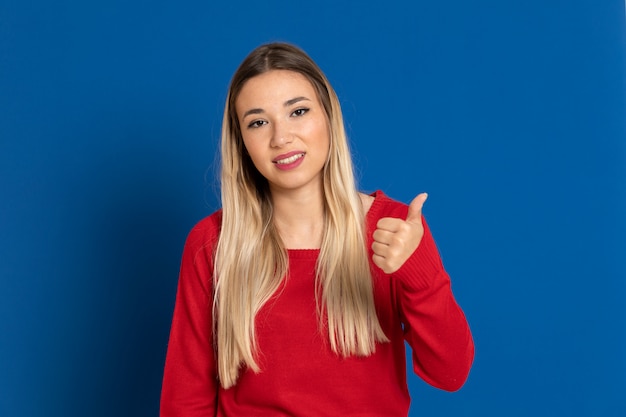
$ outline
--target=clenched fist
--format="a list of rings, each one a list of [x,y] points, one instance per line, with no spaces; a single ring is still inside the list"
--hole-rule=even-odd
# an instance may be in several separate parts
[[[377,224],[377,228],[373,234],[373,262],[386,273],[389,274],[397,271],[418,247],[424,234],[424,229],[422,223],[422,207],[428,196],[425,192],[416,196],[410,204],[406,219],[404,220],[397,218],[386,217],[379,220]]]

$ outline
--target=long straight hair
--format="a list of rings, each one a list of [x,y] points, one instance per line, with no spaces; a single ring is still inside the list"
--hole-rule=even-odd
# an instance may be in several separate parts
[[[241,369],[245,367],[255,372],[262,371],[257,363],[259,348],[255,333],[255,317],[262,307],[279,288],[288,271],[288,255],[273,221],[273,206],[268,182],[255,167],[245,148],[235,107],[236,101],[246,81],[271,70],[290,70],[304,75],[314,88],[325,112],[330,136],[329,157],[323,169],[324,221],[322,242],[316,268],[316,295],[321,331],[326,327],[331,348],[336,354],[344,356],[366,356],[375,352],[375,343],[388,341],[379,323],[374,304],[372,278],[365,241],[364,211],[357,190],[339,100],[324,74],[307,54],[291,44],[273,43],[259,46],[245,58],[231,80],[224,112],[221,140],[221,179],[222,227],[215,254],[213,319],[218,375],[222,387],[229,388],[236,384]]]

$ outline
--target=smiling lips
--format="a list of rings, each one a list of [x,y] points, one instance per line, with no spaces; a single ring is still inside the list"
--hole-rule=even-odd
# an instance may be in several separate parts
[[[305,156],[305,152],[299,151],[296,151],[280,155],[275,158],[272,162],[276,164],[277,168],[285,170],[286,169],[290,169],[294,168],[299,165],[302,161],[303,157]]]

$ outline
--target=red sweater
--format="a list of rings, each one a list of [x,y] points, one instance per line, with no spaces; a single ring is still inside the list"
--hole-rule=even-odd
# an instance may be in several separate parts
[[[256,322],[261,372],[243,371],[234,387],[224,391],[218,384],[212,339],[212,254],[220,229],[221,215],[219,211],[198,223],[189,234],[183,254],[178,290],[165,367],[161,400],[161,417],[230,416],[407,416],[410,402],[406,379],[405,340],[411,345],[414,371],[429,384],[448,391],[458,390],[466,380],[473,359],[474,347],[468,324],[451,291],[449,278],[443,267],[434,241],[424,221],[425,233],[418,248],[398,271],[389,276],[371,262],[376,307],[380,323],[390,342],[377,344],[376,351],[372,356],[343,358],[331,351],[327,335],[320,331],[315,302],[315,264],[320,250],[289,250],[289,276],[283,290],[269,301],[258,314]],[[380,192],[376,192],[374,201],[366,216],[368,248],[372,243],[372,234],[381,217],[406,218],[408,206],[392,200]]]

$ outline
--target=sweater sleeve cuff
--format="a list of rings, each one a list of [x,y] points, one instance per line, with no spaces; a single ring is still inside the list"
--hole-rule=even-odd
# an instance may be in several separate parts
[[[412,255],[405,262],[393,275],[395,278],[400,280],[405,286],[419,290],[423,290],[433,285],[438,276],[447,276],[439,273],[443,270],[442,262],[437,248],[433,238],[424,218],[422,216],[422,221],[424,229],[424,234],[419,245]]]

